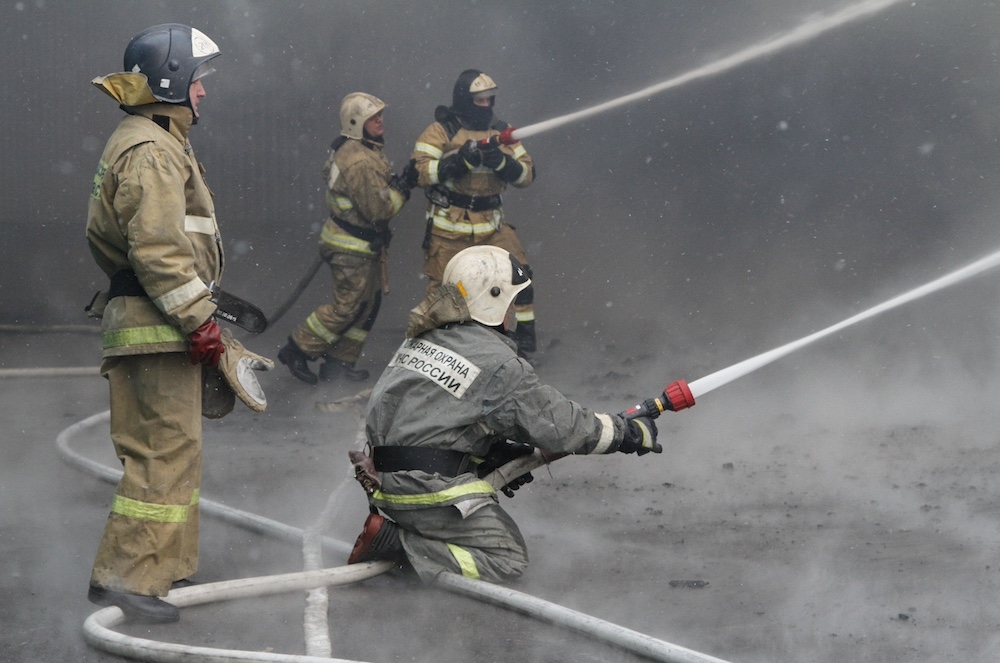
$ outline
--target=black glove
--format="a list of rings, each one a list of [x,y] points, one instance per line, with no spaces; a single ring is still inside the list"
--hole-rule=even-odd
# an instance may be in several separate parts
[[[475,141],[469,139],[461,146],[457,152],[440,160],[438,167],[438,176],[440,182],[457,179],[465,175],[471,170],[482,164],[482,155]]]
[[[513,479],[501,488],[502,492],[508,497],[514,497],[514,491],[518,490],[523,485],[533,481],[533,475],[529,472],[528,472]]]
[[[404,200],[408,202],[410,195],[410,187],[406,185],[402,177],[404,176],[393,174],[389,182],[389,187],[396,191],[403,196]]]
[[[505,182],[513,182],[520,178],[524,170],[524,166],[511,156],[505,156],[503,164],[495,171],[498,177]]]
[[[483,166],[495,171],[501,169],[504,165],[508,157],[500,148],[498,144],[489,143],[487,148],[481,148],[481,160]]]
[[[404,168],[399,178],[405,186],[411,189],[418,185],[419,175],[415,160],[411,159]]]
[[[654,421],[647,417],[640,417],[630,420],[626,419],[627,430],[618,448],[619,453],[635,453],[640,456],[650,452],[662,453],[662,446],[656,442],[658,432]]]
[[[477,477],[482,478],[516,458],[533,453],[534,448],[530,445],[507,440],[499,437],[490,447],[487,453],[477,467]],[[514,497],[513,492],[525,484],[533,481],[533,476],[529,472],[511,480],[501,488],[502,492],[509,497]]]
[[[468,140],[459,148],[458,155],[464,162],[470,170],[481,165],[483,159],[483,155],[476,141],[472,140]]]

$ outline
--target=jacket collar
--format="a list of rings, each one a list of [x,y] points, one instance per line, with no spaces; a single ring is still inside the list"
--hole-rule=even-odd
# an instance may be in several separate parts
[[[125,108],[131,114],[146,117],[154,122],[167,131],[183,145],[187,143],[188,137],[194,118],[192,109],[185,105],[160,103]]]
[[[471,321],[471,317],[465,299],[454,284],[446,283],[439,286],[430,293],[410,312],[406,332],[406,337],[411,338],[431,329],[438,328],[450,323]]]

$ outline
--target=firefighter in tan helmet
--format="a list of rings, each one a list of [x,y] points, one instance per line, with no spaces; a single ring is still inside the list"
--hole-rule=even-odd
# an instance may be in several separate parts
[[[329,215],[322,230],[319,251],[331,270],[333,290],[331,300],[317,307],[290,336],[278,356],[296,378],[311,384],[341,376],[351,380],[366,380],[369,372],[355,366],[378,313],[383,294],[388,292],[386,261],[391,234],[389,224],[409,198],[410,188],[399,181],[384,153],[383,101],[369,94],[356,92],[345,96],[340,107],[341,134],[332,142],[330,155],[323,169]],[[318,376],[309,368],[309,361],[323,359]]]
[[[501,195],[507,187],[524,188],[531,184],[535,176],[533,160],[519,141],[511,145],[501,145],[495,138],[510,125],[493,115],[498,87],[491,77],[475,68],[461,72],[454,86],[451,107],[437,106],[435,120],[417,139],[411,158],[418,175],[417,184],[423,187],[427,198],[424,275],[429,279],[428,293],[440,284],[445,266],[456,253],[470,246],[492,245],[512,253],[531,275],[525,250],[514,229],[505,218]],[[518,294],[515,305],[519,329],[512,334],[522,357],[536,350],[534,288],[530,286]],[[484,139],[493,139],[483,146]]]

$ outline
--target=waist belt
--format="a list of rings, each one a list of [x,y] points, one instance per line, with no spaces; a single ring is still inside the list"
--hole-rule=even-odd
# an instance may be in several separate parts
[[[372,457],[376,470],[383,472],[392,472],[410,470],[421,470],[431,474],[436,473],[444,476],[453,477],[465,472],[468,466],[471,455],[460,451],[417,447],[384,446],[372,448]]]
[[[338,217],[331,216],[331,220],[349,235],[356,238],[371,243],[373,251],[377,251],[383,247],[388,248],[392,235],[391,229],[379,230],[372,228],[368,228],[359,226],[348,222]]]
[[[497,209],[502,206],[502,197],[499,193],[487,196],[477,196],[461,194],[439,186],[425,188],[426,196],[435,204],[441,207],[447,207],[451,205],[464,208],[474,212],[478,212]]]
[[[111,299],[117,297],[124,296],[147,297],[147,294],[139,282],[136,273],[130,269],[123,269],[114,273],[111,277],[108,298]]]

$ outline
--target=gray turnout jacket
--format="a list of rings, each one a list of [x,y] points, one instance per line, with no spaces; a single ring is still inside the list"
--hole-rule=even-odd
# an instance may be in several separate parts
[[[464,300],[453,285],[443,284],[412,311],[406,337],[372,391],[367,414],[366,433],[370,446],[421,447],[458,451],[482,458],[496,435],[548,451],[575,454],[602,454],[616,451],[626,430],[624,421],[616,415],[598,414],[572,401],[550,386],[541,385],[531,365],[516,355],[516,345],[496,330],[470,320]],[[478,478],[474,468],[454,477],[414,470],[379,473],[383,485],[370,498],[376,507],[400,510],[454,505],[464,513],[496,498],[492,486]]]

